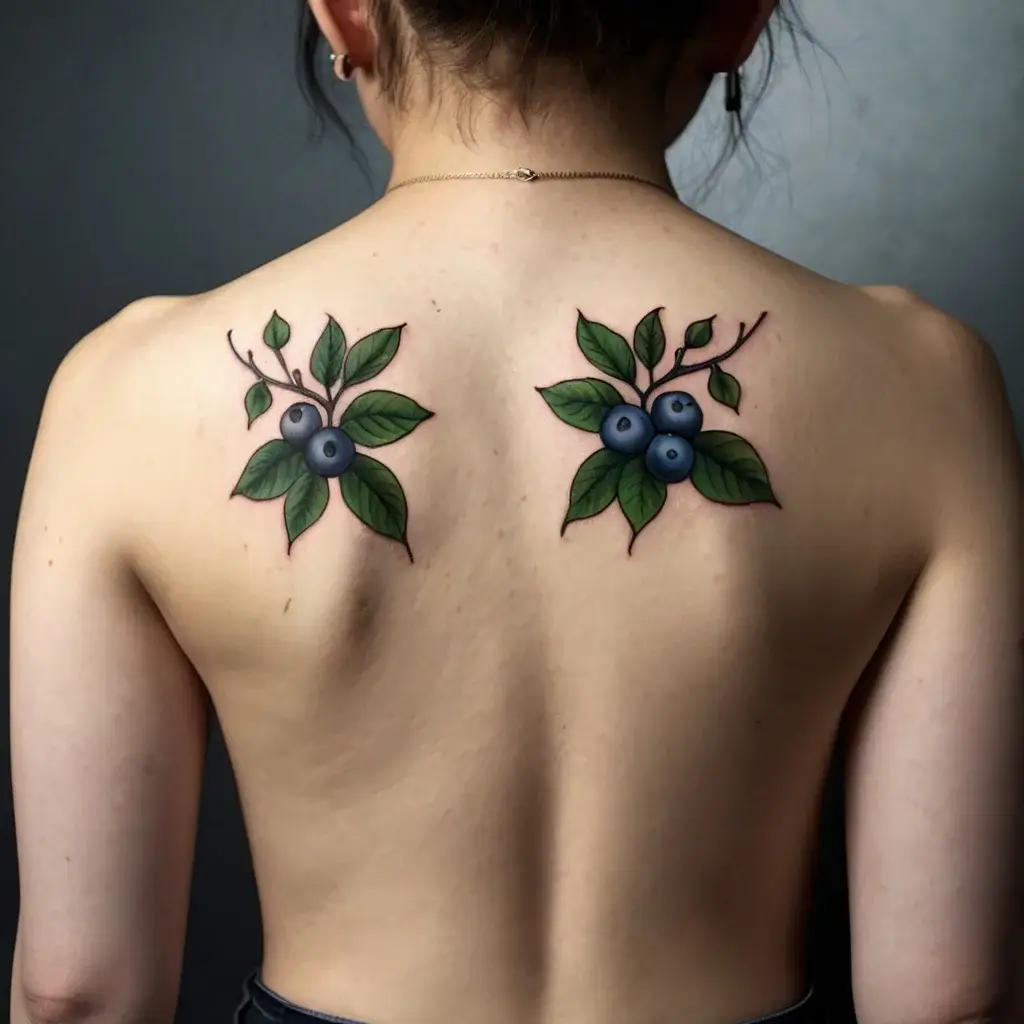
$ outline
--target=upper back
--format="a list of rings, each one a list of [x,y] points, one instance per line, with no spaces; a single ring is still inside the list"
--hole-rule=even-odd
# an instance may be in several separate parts
[[[551,209],[503,209],[486,224],[468,215],[454,227],[441,211],[410,232],[399,209],[369,216],[223,289],[162,308],[112,370],[118,416],[144,416],[149,428],[127,441],[153,453],[151,430],[159,433],[159,458],[143,463],[124,496],[139,570],[199,663],[276,675],[296,660],[281,640],[334,624],[316,646],[337,642],[335,670],[347,676],[359,644],[391,640],[382,620],[427,602],[423,633],[481,638],[480,623],[529,652],[564,646],[574,629],[613,645],[648,631],[660,659],[680,620],[697,630],[722,627],[722,611],[737,604],[778,620],[783,631],[814,618],[822,650],[835,650],[822,626],[845,631],[847,612],[884,594],[882,626],[926,557],[935,515],[931,453],[949,415],[941,372],[955,356],[946,340],[921,329],[930,314],[910,304],[828,282],[683,213],[670,220],[662,203],[631,199],[628,216],[612,207],[586,220],[570,207],[553,226]],[[665,487],[630,465],[638,493],[622,503],[620,467],[645,460],[608,451],[575,476],[604,445],[597,428],[611,399],[650,409],[659,394],[691,393],[704,415],[691,478]],[[324,486],[282,437],[281,419],[297,403],[308,403],[352,434],[357,453],[351,470]],[[681,365],[721,363],[650,388],[670,374],[692,323]],[[676,580],[670,605],[640,597]],[[412,642],[415,620],[404,619],[402,643]],[[238,604],[243,621],[222,612]]]

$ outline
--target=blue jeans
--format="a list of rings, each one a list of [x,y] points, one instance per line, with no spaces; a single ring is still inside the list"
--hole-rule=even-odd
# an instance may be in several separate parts
[[[260,981],[257,973],[249,977],[244,984],[242,1001],[235,1013],[234,1024],[313,1024],[327,1022],[331,1024],[360,1024],[360,1022],[313,1011],[295,1005],[265,987]],[[825,1017],[815,998],[813,990],[797,1005],[743,1024],[823,1024]]]

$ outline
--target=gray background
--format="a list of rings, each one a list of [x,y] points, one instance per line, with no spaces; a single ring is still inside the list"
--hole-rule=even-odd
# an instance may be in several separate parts
[[[374,173],[371,187],[338,135],[316,144],[293,78],[294,3],[289,0],[52,1],[1,0],[0,112],[0,554],[9,559],[19,496],[46,384],[59,360],[76,339],[138,296],[200,292],[243,273],[343,221],[373,199],[387,163],[374,141],[359,130]],[[773,88],[753,122],[755,160],[742,154],[729,165],[702,210],[770,248],[832,276],[858,283],[903,283],[982,330],[1001,358],[1019,422],[1024,411],[1024,385],[1017,305],[1021,285],[1024,68],[1024,4],[1013,0],[803,0],[807,23],[832,56],[804,47],[802,68],[785,46]],[[260,954],[257,904],[230,769],[217,736],[207,771],[180,1021],[229,1020],[241,979]],[[694,196],[722,141],[718,93],[670,158],[684,197]],[[0,793],[0,972],[7,978],[17,901],[12,817],[7,786]],[[842,865],[837,800],[831,800],[825,850],[828,947],[843,987]],[[0,619],[7,621],[7,588],[0,588]]]
[[[997,352],[1009,386],[1018,424],[1024,423],[1024,348],[1017,299],[1024,281],[1024,4],[1019,0],[802,0],[799,6],[827,54],[801,45],[801,68],[785,45],[770,94],[753,120],[755,162],[741,152],[701,208],[703,212],[769,248],[829,276],[861,284],[897,283],[908,287],[980,330]],[[687,184],[707,165],[719,117],[708,104],[691,140],[685,137],[671,155],[678,183]]]

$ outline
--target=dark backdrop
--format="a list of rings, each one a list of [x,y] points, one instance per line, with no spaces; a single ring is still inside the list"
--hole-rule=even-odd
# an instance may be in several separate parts
[[[144,295],[198,293],[242,274],[336,225],[369,204],[382,180],[386,160],[353,109],[350,115],[372,174],[360,171],[345,140],[334,134],[317,143],[294,79],[294,0],[92,0],[82,2],[0,0],[0,37],[5,45],[0,70],[0,296],[0,555],[9,564],[19,498],[46,385],[62,356],[76,340],[129,302]],[[242,978],[258,963],[260,952],[258,905],[230,767],[218,732],[214,728],[202,809],[179,1021],[229,1020]],[[842,1008],[848,1008],[848,958],[840,802],[834,774],[828,806],[814,949],[819,970]],[[0,990],[6,989],[17,914],[17,877],[9,783],[0,792]],[[8,589],[0,596],[0,620],[8,621]],[[5,770],[9,760],[6,717],[2,724]],[[6,664],[7,630],[3,629],[0,647]]]

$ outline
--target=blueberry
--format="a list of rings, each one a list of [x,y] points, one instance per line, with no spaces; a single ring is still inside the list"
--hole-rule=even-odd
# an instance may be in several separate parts
[[[658,397],[653,404],[651,416],[658,433],[665,434],[672,434],[691,440],[700,432],[703,422],[703,413],[697,402],[690,394],[683,392],[669,392]]]
[[[693,447],[686,439],[672,435],[660,434],[650,443],[645,460],[647,468],[654,477],[665,483],[676,483],[687,479],[692,471],[695,457]]]
[[[321,477],[338,477],[350,467],[355,455],[354,443],[340,428],[328,427],[317,431],[309,440],[306,450],[306,463],[312,471]]]
[[[315,406],[309,403],[296,403],[286,410],[281,419],[280,428],[282,436],[285,440],[297,447],[304,447],[312,435],[322,428],[323,422],[320,412]]]
[[[626,404],[611,407],[605,415],[600,426],[600,437],[605,446],[615,452],[630,455],[637,455],[644,451],[655,434],[655,429],[648,414],[637,406]]]

